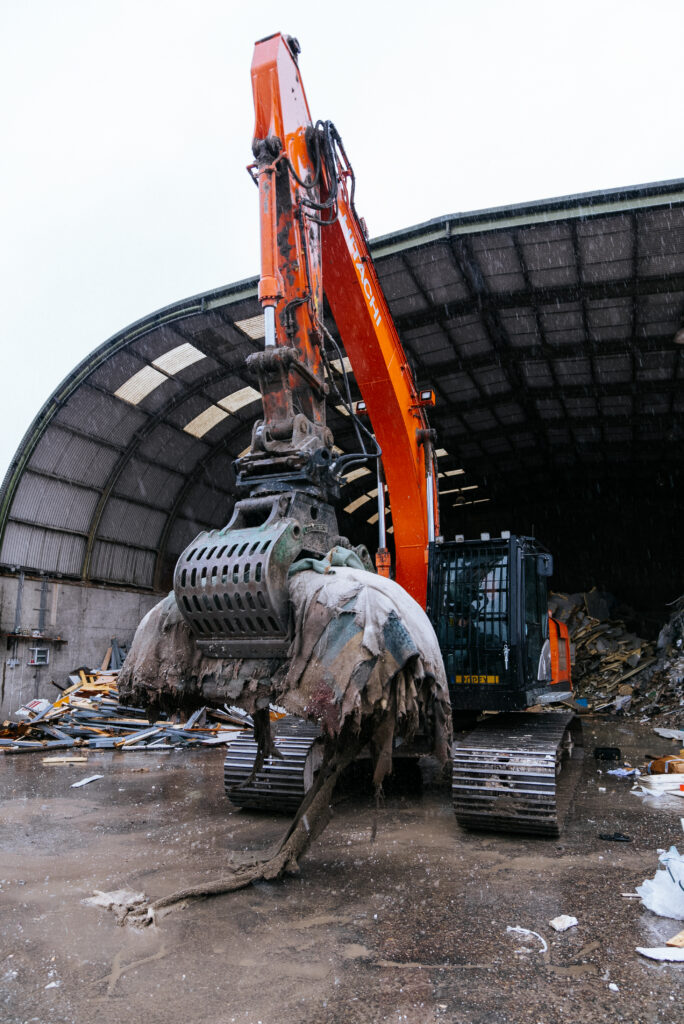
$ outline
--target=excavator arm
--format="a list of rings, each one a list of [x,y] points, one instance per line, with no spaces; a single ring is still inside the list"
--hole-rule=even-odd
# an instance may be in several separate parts
[[[301,324],[298,352],[313,376],[320,371],[323,336],[321,282],[382,453],[382,465],[390,496],[395,545],[395,579],[424,606],[426,594],[428,544],[438,531],[437,488],[432,437],[424,407],[432,403],[432,392],[419,393],[377,276],[363,230],[353,202],[354,177],[339,136],[330,122],[313,126],[297,63],[298,46],[293,39],[278,34],[257,43],[251,68],[256,119],[254,149],[258,164],[253,169],[259,183],[262,263],[259,295],[265,316],[267,348],[289,345],[286,311],[296,302]],[[273,421],[280,406],[267,391],[264,395],[264,422]],[[388,557],[381,544],[377,568],[389,572]]]
[[[339,532],[335,508],[340,496],[340,480],[353,464],[380,458],[391,500],[395,545],[395,578],[424,608],[426,600],[428,545],[438,531],[437,490],[433,437],[423,408],[432,401],[418,392],[378,280],[353,200],[354,178],[339,135],[331,122],[312,122],[297,63],[298,43],[278,33],[256,44],[251,70],[255,112],[254,161],[248,168],[259,191],[261,254],[259,297],[264,313],[265,346],[246,360],[259,379],[264,416],[254,424],[250,450],[235,463],[238,499],[228,526],[200,535],[180,556],[173,581],[178,606],[206,655],[233,658],[283,658],[291,641],[287,573],[294,560],[322,556],[334,546],[353,547]],[[326,397],[338,388],[326,347],[331,344],[343,364],[341,349],[324,323],[323,288],[373,426],[374,436],[349,407],[359,451],[337,455],[326,419]],[[382,540],[376,562],[380,574],[390,575],[389,554]],[[379,468],[379,517],[384,520],[383,476]],[[363,561],[369,557],[365,549],[357,550]]]
[[[434,401],[431,388],[418,393],[411,370],[378,279],[362,227],[348,193],[352,170],[346,167],[339,173],[337,195],[337,218],[322,233],[323,272],[326,295],[382,453],[382,465],[390,496],[395,545],[395,579],[424,607],[426,598],[428,544],[438,533],[437,481],[433,446],[434,432],[430,430],[425,411]]]

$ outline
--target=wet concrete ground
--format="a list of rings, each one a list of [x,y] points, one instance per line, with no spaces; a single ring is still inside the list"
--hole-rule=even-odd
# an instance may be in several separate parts
[[[0,1019],[7,1024],[32,1021],[47,1024],[134,1021],[227,1024],[365,1024],[369,1022],[502,1022],[619,1021],[681,1024],[684,966],[647,963],[634,950],[635,945],[660,945],[683,927],[619,896],[655,873],[658,847],[683,846],[684,799],[642,799],[630,794],[630,781],[605,776],[591,754],[595,745],[618,745],[631,763],[675,749],[645,726],[587,720],[583,775],[561,840],[523,839],[461,832],[454,820],[446,788],[389,798],[380,813],[378,840],[370,844],[373,807],[365,791],[352,792],[337,805],[335,819],[304,861],[298,877],[199,902],[168,914],[157,927],[140,932],[117,926],[112,914],[81,903],[94,891],[128,887],[156,898],[188,884],[221,876],[231,851],[264,846],[278,836],[284,824],[278,816],[232,811],[222,792],[222,752],[90,754],[88,764],[63,767],[42,766],[40,754],[0,759],[1,856]],[[507,931],[507,925],[536,930],[548,944],[548,951]],[[580,926],[558,935],[548,921],[562,913],[577,916]],[[632,836],[632,843],[608,843],[597,834],[616,831]],[[77,790],[70,783],[98,772],[105,778]]]

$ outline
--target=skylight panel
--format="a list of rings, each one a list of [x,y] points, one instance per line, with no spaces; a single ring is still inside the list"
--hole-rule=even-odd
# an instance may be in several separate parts
[[[185,343],[171,349],[152,361],[152,365],[167,374],[172,375],[200,360],[207,358],[205,354],[189,343]]]
[[[183,429],[186,432],[197,438],[201,438],[215,426],[228,417],[228,413],[214,405],[211,405],[187,424]]]
[[[220,407],[230,413],[234,413],[257,400],[261,397],[259,392],[250,386],[245,386],[222,399],[217,403]]]
[[[350,471],[349,473],[345,475],[345,483],[350,483],[359,478],[366,475],[370,474],[370,470],[364,466]]]
[[[336,359],[330,361],[331,366],[341,374],[343,369],[348,373],[353,373],[353,369],[350,360],[348,356],[344,356],[342,360]]]
[[[478,485],[470,485],[459,488],[453,488],[446,490],[440,490],[439,492],[440,496],[468,491],[475,489],[478,489]]]
[[[348,513],[353,513],[364,504],[370,501],[371,499],[368,495],[364,494],[357,498],[344,508],[344,511]]]
[[[149,394],[168,379],[166,375],[150,366],[145,366],[131,377],[114,392],[114,396],[133,405],[138,404]]]
[[[265,337],[264,315],[262,313],[253,317],[242,320],[235,321],[235,326],[253,340],[259,340]]]

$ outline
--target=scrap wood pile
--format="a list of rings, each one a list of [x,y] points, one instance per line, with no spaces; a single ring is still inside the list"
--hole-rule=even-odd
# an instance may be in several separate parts
[[[202,746],[228,743],[240,731],[251,724],[250,716],[236,709],[218,709],[200,708],[182,724],[165,717],[150,724],[145,711],[119,703],[116,671],[88,673],[82,670],[69,678],[72,683],[54,703],[44,700],[32,700],[16,714],[17,721],[7,721],[0,724],[0,748],[5,754],[49,749],[90,748],[127,751],[134,750],[158,751],[165,749]]]
[[[684,595],[673,603],[671,616],[656,641],[649,641],[628,630],[623,620],[614,617],[616,605],[614,598],[595,589],[589,592],[569,595],[554,593],[550,594],[549,609],[554,616],[567,624],[574,651],[572,678],[576,698],[586,698],[592,711],[616,711],[649,717],[681,711],[684,717]]]

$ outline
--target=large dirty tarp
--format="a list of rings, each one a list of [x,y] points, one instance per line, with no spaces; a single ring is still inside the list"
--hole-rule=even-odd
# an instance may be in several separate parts
[[[150,611],[140,624],[118,681],[121,700],[167,710],[230,702],[253,714],[266,709],[269,701],[283,706],[289,713],[320,722],[326,735],[334,741],[344,730],[367,736],[375,754],[377,783],[389,769],[394,735],[410,738],[419,726],[425,727],[436,756],[443,764],[449,756],[451,717],[448,689],[438,642],[425,612],[398,584],[369,572],[345,566],[299,570],[288,580],[294,613],[294,639],[287,659],[214,659],[201,653],[171,594]]]

